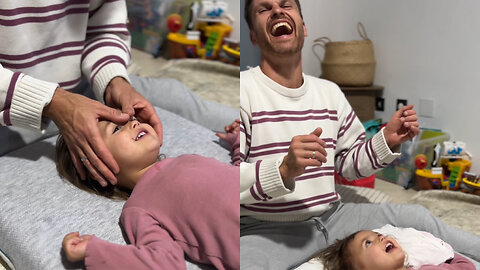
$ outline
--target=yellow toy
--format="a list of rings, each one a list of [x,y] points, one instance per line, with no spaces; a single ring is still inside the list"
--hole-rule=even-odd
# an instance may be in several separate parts
[[[195,2],[192,6],[192,21],[189,25],[190,31],[184,34],[177,32],[180,28],[178,20],[179,15],[173,14],[167,18],[167,22],[170,32],[167,36],[170,58],[199,57],[206,59],[218,59],[223,43],[225,38],[229,37],[232,30],[231,25],[234,19],[226,11],[228,6],[224,1],[208,0],[203,0],[200,2]]]
[[[449,174],[445,176],[445,180],[441,182],[445,189],[450,190],[454,190],[459,189],[463,176],[464,172],[468,172],[470,169],[472,164],[469,160],[463,159],[441,159],[440,166]]]

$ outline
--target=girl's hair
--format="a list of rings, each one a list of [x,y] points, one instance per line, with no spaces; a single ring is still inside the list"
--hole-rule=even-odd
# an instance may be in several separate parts
[[[130,191],[121,188],[108,183],[106,187],[102,187],[97,181],[93,179],[88,175],[86,180],[81,180],[76,170],[68,149],[67,145],[62,135],[60,134],[57,139],[56,146],[56,167],[59,174],[62,178],[68,181],[77,187],[83,190],[112,199],[123,200],[127,200],[130,195]]]
[[[348,248],[348,246],[354,238],[358,231],[352,234],[341,240],[337,240],[336,242],[320,252],[314,257],[320,259],[323,263],[325,270],[355,270],[353,263],[351,260],[352,256]]]

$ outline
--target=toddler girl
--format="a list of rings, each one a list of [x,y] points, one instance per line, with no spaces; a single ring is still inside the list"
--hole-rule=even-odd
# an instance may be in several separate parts
[[[407,254],[398,243],[397,239],[392,237],[386,236],[374,231],[360,231],[350,235],[342,240],[338,240],[332,245],[321,252],[318,257],[323,263],[325,270],[409,270],[413,269],[428,270],[440,269],[476,270],[472,262],[458,254],[451,253],[447,259],[438,264],[427,264],[419,265],[414,268],[409,262]],[[443,256],[445,253],[437,245],[437,256]],[[427,240],[433,243],[436,241],[444,242],[430,235],[433,241]],[[446,242],[444,246],[447,251],[450,247]],[[431,244],[428,248],[432,248]]]
[[[95,181],[81,181],[78,177],[62,137],[57,140],[57,169],[62,176],[80,188],[112,198],[129,197],[122,210],[120,223],[130,244],[126,245],[114,244],[100,239],[92,235],[80,235],[77,231],[66,235],[62,244],[67,259],[72,262],[83,261],[87,269],[186,269],[185,254],[194,262],[212,265],[218,269],[239,269],[239,167],[225,164],[214,159],[195,155],[186,155],[158,160],[159,150],[162,143],[162,134],[157,134],[151,126],[133,119],[122,127],[107,121],[100,121],[98,124],[103,140],[120,167],[117,186],[102,187]],[[233,149],[239,148],[238,128],[233,128],[223,137]]]

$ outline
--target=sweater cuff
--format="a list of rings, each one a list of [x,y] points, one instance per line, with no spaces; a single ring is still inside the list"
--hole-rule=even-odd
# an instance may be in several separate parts
[[[283,160],[283,156],[277,159],[263,160],[260,165],[259,172],[259,177],[261,184],[263,190],[266,195],[273,198],[285,195],[294,191],[295,185],[295,180],[289,180],[285,185],[280,174],[279,167]]]
[[[91,239],[89,241],[86,249],[84,262],[87,269],[94,266],[100,265],[102,264],[102,260],[98,258],[98,254],[101,254],[102,245],[104,241],[98,238],[94,235],[91,235]]]
[[[372,138],[372,146],[375,153],[377,157],[381,163],[386,163],[388,164],[394,161],[397,157],[401,156],[401,145],[397,146],[393,149],[389,148],[383,133],[384,128],[383,127],[380,131],[375,134]]]
[[[112,79],[116,77],[121,77],[128,81],[131,84],[126,68],[121,63],[113,62],[108,64],[101,68],[95,76],[94,74],[93,83],[93,88],[96,98],[101,102],[105,103],[104,99],[104,95],[106,88]]]
[[[10,118],[12,126],[24,127],[31,129],[41,130],[42,132],[48,122],[47,120],[42,121],[42,114],[45,106],[51,102],[54,92],[59,86],[57,84],[36,79],[25,74],[18,82],[14,92],[10,109]]]

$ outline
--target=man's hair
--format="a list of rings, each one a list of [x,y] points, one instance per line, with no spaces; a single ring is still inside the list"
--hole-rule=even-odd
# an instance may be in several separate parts
[[[244,16],[246,21],[249,27],[249,29],[252,29],[252,8],[252,4],[253,0],[247,0],[245,1]],[[294,0],[298,8],[301,18],[303,18],[303,15],[301,10],[301,6],[299,0]]]
[[[349,245],[352,241],[358,232],[352,234],[341,240],[337,240],[336,242],[320,252],[315,258],[320,259],[323,263],[325,270],[355,270],[353,263],[351,260],[352,256],[348,248]]]
[[[88,175],[86,180],[81,180],[76,170],[72,159],[69,152],[66,142],[62,135],[59,135],[57,139],[56,146],[56,153],[55,158],[57,171],[61,177],[71,183],[75,186],[83,190],[112,199],[123,200],[127,200],[131,192],[118,187],[113,185],[109,183],[106,187],[102,187],[97,181],[93,179]]]

